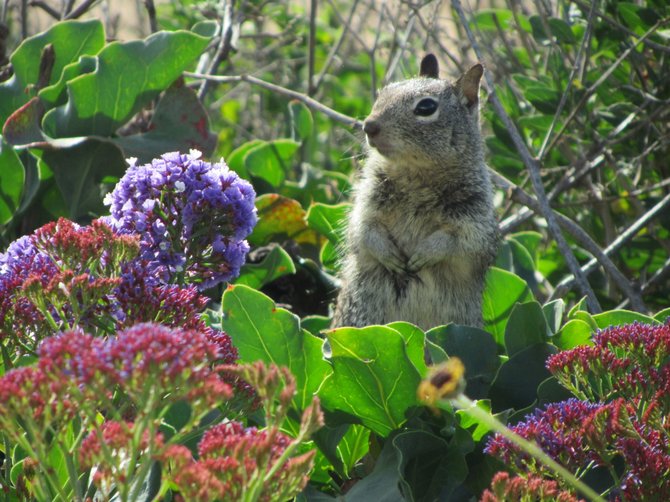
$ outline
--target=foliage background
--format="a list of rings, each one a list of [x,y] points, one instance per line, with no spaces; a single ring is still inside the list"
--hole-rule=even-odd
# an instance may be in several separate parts
[[[212,160],[223,156],[232,169],[255,184],[260,221],[250,240],[254,250],[237,283],[210,312],[210,323],[222,322],[246,360],[275,358],[252,344],[249,331],[273,332],[279,324],[287,338],[276,338],[271,351],[295,342],[314,381],[299,382],[299,388],[320,392],[334,429],[320,438],[323,471],[314,475],[315,483],[343,486],[324,477],[330,461],[342,479],[368,476],[355,495],[362,496],[379,478],[396,481],[417,500],[439,493],[478,493],[488,481],[489,464],[474,446],[484,433],[463,434],[467,427],[411,415],[414,398],[408,398],[380,426],[375,416],[341,419],[347,410],[318,378],[330,373],[311,355],[319,330],[327,327],[329,306],[336,292],[336,258],[348,193],[362,161],[360,122],[369,112],[377,89],[386,83],[416,74],[419,57],[426,52],[437,53],[444,77],[455,78],[474,61],[483,60],[487,70],[482,99],[482,117],[504,242],[488,283],[485,304],[486,335],[455,325],[427,333],[435,360],[444,352],[465,359],[470,397],[488,399],[490,408],[516,420],[541,403],[565,398],[543,367],[547,355],[590,341],[592,330],[627,321],[661,322],[668,316],[669,220],[668,168],[669,54],[668,6],[662,1],[406,2],[346,1],[176,1],[135,6],[142,28],[136,35],[120,29],[132,25],[107,14],[87,13],[103,19],[107,37],[138,38],[160,30],[193,30],[181,45],[162,31],[158,39],[167,53],[134,46],[156,78],[155,87],[137,88],[125,114],[118,114],[105,129],[94,130],[72,110],[74,81],[91,70],[83,59],[70,81],[59,83],[60,73],[38,69],[37,60],[49,62],[49,53],[12,60],[15,78],[23,62],[30,76],[18,83],[7,65],[0,89],[0,116],[5,123],[0,161],[0,210],[3,245],[61,215],[85,223],[105,211],[100,201],[125,169],[124,157],[139,156],[143,162],[164,151],[198,146]],[[23,13],[19,3],[6,3],[0,19],[8,29],[2,47],[7,58],[24,38],[55,21],[32,25],[35,12],[52,10],[53,17],[73,17],[90,2],[60,7],[34,1]],[[419,380],[411,327],[399,325],[386,329],[386,339],[397,339],[395,364],[408,370],[407,390]],[[409,467],[429,456],[452,459],[450,486],[432,486]],[[360,354],[380,349],[373,336],[341,330],[341,346],[360,343]],[[366,427],[346,429],[349,455],[329,448],[352,422]],[[377,467],[355,467],[368,442]],[[59,129],[45,118],[58,107],[67,127]],[[106,49],[113,63],[117,46],[101,40],[91,55]],[[240,305],[252,305],[259,319],[243,320]],[[132,68],[119,69],[130,77],[124,88],[138,85]],[[412,427],[401,432],[395,429],[409,417]],[[425,478],[440,479],[438,464]],[[272,300],[289,309],[276,312]]]

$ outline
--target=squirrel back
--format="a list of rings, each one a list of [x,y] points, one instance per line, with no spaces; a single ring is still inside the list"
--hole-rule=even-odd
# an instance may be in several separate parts
[[[492,201],[492,189],[485,161],[479,123],[478,92],[483,69],[480,64],[475,65],[454,83],[439,79],[437,61],[432,54],[422,60],[420,77],[391,84],[382,90],[363,126],[369,148],[368,156],[354,191],[341,274],[342,285],[333,321],[334,326],[361,326],[405,320],[425,329],[450,322],[481,326],[481,298],[486,270],[495,257],[498,240],[497,224]]]

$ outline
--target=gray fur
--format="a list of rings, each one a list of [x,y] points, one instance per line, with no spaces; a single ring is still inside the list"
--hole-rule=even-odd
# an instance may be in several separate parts
[[[476,65],[453,84],[437,78],[416,78],[392,84],[382,89],[364,128],[368,135],[368,156],[353,195],[353,205],[349,216],[346,245],[341,272],[342,288],[338,297],[333,326],[364,326],[403,320],[425,329],[451,322],[475,326],[482,326],[481,300],[486,270],[494,260],[498,243],[498,229],[492,201],[492,188],[485,162],[479,123],[478,91],[482,65]],[[425,96],[439,100],[438,111],[429,117],[415,116],[414,107]]]

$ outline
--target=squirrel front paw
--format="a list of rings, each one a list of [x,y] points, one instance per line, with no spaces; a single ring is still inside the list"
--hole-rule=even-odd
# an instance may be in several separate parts
[[[453,238],[445,232],[441,231],[437,231],[424,240],[407,262],[407,270],[411,273],[415,273],[426,267],[434,265],[444,260],[449,255],[449,251],[453,245]]]

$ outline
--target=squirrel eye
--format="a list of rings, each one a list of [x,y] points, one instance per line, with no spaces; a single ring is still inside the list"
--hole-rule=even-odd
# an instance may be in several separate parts
[[[435,99],[431,98],[424,98],[419,101],[416,105],[414,111],[414,115],[424,116],[428,116],[432,115],[436,111],[438,107],[438,103]]]

